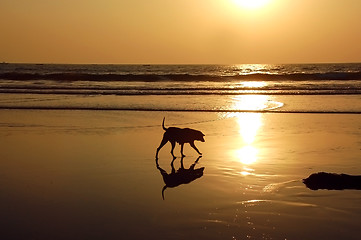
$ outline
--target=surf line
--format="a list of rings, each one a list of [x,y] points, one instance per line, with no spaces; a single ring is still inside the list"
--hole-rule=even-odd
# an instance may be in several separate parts
[[[318,111],[320,110],[312,111],[287,110],[271,110],[273,109],[265,110],[245,110],[223,109],[164,109],[142,108],[129,108],[107,107],[103,108],[91,107],[74,107],[52,106],[0,106],[0,110],[66,110],[73,111],[71,110],[78,111],[128,111],[151,112],[191,112],[228,113],[286,113],[309,114],[361,114],[361,111]]]

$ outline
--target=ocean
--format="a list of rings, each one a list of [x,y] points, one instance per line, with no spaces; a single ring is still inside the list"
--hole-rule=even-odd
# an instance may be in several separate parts
[[[260,112],[267,112],[344,113],[361,113],[361,63],[339,64],[251,64],[229,65],[89,65],[47,64],[12,64],[2,63],[0,67],[0,109],[63,109],[163,111],[184,111],[247,112],[251,111]]]

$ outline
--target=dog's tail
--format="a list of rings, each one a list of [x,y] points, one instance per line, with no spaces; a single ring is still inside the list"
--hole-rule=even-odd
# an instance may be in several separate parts
[[[167,128],[165,128],[164,121],[165,123],[165,118],[164,116],[162,124],[162,127],[166,132]]]
[[[162,190],[162,196],[163,200],[165,200],[164,193],[164,192],[167,188],[167,185],[165,185]]]

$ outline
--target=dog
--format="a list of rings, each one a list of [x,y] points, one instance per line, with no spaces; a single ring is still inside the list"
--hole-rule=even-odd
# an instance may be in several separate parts
[[[194,143],[194,141],[199,140],[197,141],[205,142],[204,137],[205,135],[200,131],[188,128],[184,128],[172,127],[166,128],[164,124],[165,120],[164,116],[162,126],[165,131],[163,138],[156,152],[156,158],[158,158],[158,154],[160,150],[168,141],[170,142],[172,147],[171,149],[171,153],[174,158],[174,152],[175,144],[178,143],[181,145],[181,153],[182,157],[186,156],[183,153],[183,148],[185,143],[189,143],[192,148],[200,155],[202,155],[202,154],[197,148]]]

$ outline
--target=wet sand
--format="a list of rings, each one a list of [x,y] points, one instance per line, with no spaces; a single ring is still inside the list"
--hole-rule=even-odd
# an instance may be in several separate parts
[[[361,224],[361,192],[357,190],[309,190],[301,180],[319,171],[361,175],[361,114],[329,114],[245,113],[241,114],[169,112],[83,111],[0,110],[0,160],[0,185],[1,235],[3,239],[218,239],[359,239],[359,228]],[[162,116],[166,116],[166,126],[188,127],[200,130],[205,134],[206,143],[196,142],[196,146],[204,154],[200,159],[194,150],[186,145],[182,169],[171,176],[179,182],[190,182],[174,187],[165,188],[162,200],[162,191],[165,185],[162,174],[172,174],[170,143],[160,151],[157,169],[155,153],[163,134],[161,126]],[[174,149],[177,156],[173,164],[175,170],[181,169],[180,147]]]

